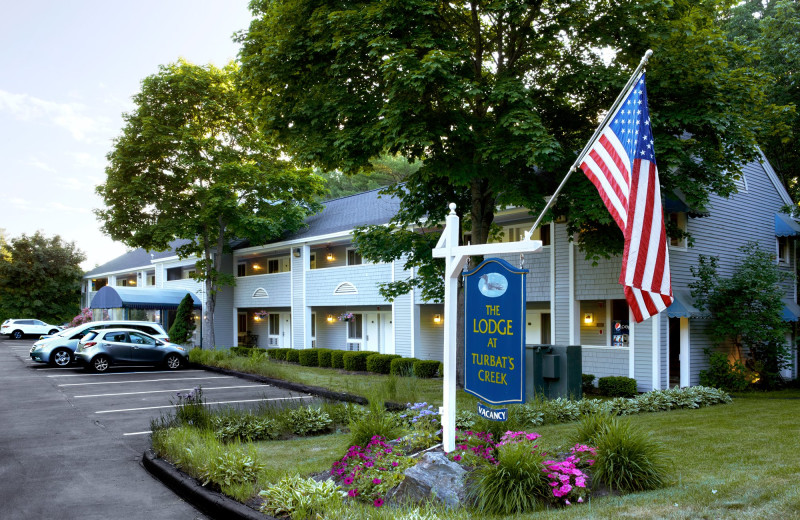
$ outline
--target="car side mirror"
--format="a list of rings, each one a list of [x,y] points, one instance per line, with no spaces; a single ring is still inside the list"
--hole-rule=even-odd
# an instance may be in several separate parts
[[[156,344],[158,346],[164,346],[164,343],[160,341],[157,341]]]

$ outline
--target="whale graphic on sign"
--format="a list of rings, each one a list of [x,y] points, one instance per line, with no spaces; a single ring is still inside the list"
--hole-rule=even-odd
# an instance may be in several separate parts
[[[502,296],[506,291],[508,287],[508,281],[501,273],[493,273],[482,274],[478,283],[478,288],[481,294],[487,297],[492,298]]]

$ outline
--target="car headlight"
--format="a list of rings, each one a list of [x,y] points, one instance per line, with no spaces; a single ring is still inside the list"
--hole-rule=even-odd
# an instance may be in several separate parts
[[[185,348],[179,346],[175,346],[175,348],[181,351],[185,351]]]

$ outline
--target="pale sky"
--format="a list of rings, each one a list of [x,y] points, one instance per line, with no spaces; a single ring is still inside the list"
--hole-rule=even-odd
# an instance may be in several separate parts
[[[247,28],[251,19],[246,0],[139,0],[133,2],[110,0],[43,1],[39,0],[0,0],[0,189],[0,224],[9,239],[41,230],[47,236],[59,235],[67,241],[74,241],[88,258],[82,265],[87,270],[123,254],[128,248],[102,234],[92,210],[102,205],[93,188],[105,180],[106,155],[123,127],[122,113],[133,109],[131,98],[139,89],[141,79],[157,72],[158,66],[184,58],[193,63],[222,65],[235,58],[239,47],[231,40],[234,32]]]

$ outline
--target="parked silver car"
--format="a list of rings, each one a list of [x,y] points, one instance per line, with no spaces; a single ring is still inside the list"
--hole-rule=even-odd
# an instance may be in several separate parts
[[[166,369],[175,370],[181,368],[188,360],[187,352],[184,347],[161,340],[137,330],[129,328],[114,328],[116,329],[92,330],[88,331],[80,341],[75,352],[75,359],[86,368],[98,372],[106,372],[111,365],[133,364],[138,365],[142,364],[163,365]]]
[[[52,336],[45,337],[35,342],[30,351],[30,355],[33,361],[50,364],[54,366],[63,367],[68,366],[73,360],[73,354],[78,344],[79,340],[83,338],[88,331],[113,328],[132,328],[146,333],[159,339],[168,339],[168,335],[159,323],[144,321],[134,321],[114,320],[112,321],[103,321],[89,322],[57,333]]]

